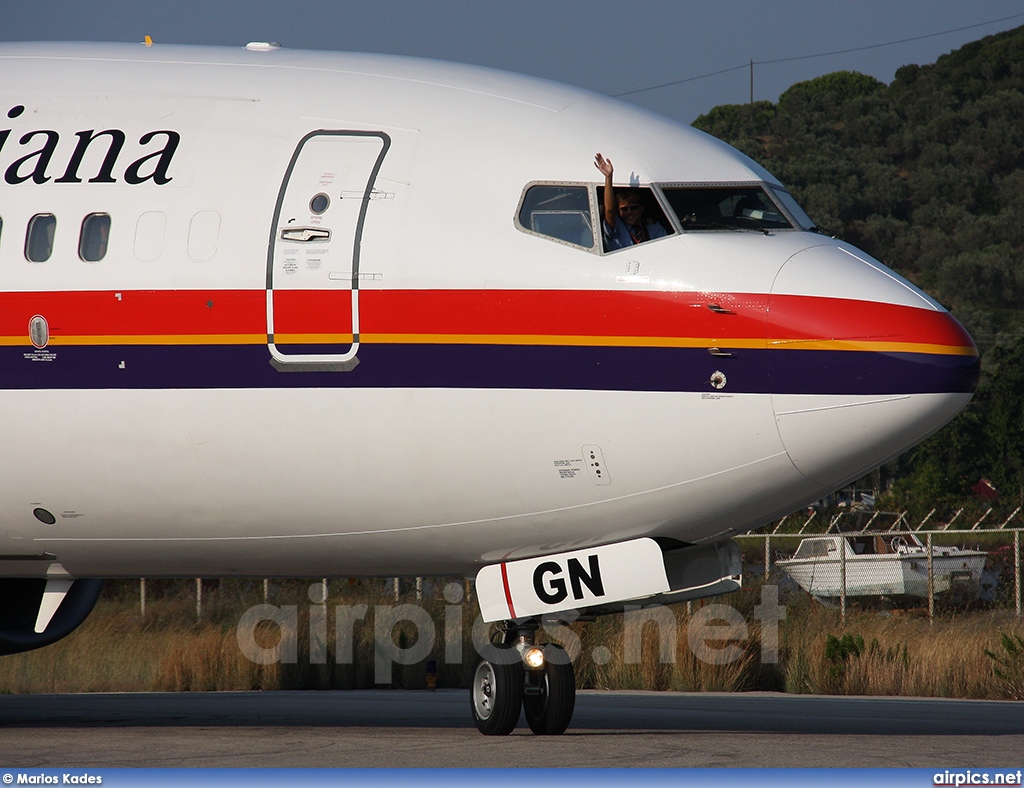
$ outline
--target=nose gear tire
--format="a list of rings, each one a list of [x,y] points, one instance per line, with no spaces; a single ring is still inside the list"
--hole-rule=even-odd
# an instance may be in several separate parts
[[[473,717],[478,730],[485,735],[507,735],[517,726],[523,705],[524,683],[524,671],[518,656],[514,650],[505,648],[504,658],[492,661],[481,659],[474,670],[470,694]]]
[[[526,696],[523,701],[523,707],[528,724],[535,735],[557,735],[563,733],[570,723],[573,714],[575,702],[575,683],[573,666],[564,649],[557,645],[548,643],[545,647],[545,666],[540,682],[540,694]]]

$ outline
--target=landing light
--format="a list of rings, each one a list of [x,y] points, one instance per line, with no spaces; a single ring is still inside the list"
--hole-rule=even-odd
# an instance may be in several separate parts
[[[523,660],[527,667],[531,669],[538,669],[544,667],[544,653],[542,648],[534,646],[526,649],[523,655]]]

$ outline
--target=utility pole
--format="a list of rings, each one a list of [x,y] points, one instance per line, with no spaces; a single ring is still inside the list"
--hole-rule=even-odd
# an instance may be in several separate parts
[[[749,116],[751,131],[752,136],[754,132],[754,62],[751,58],[749,67],[750,83]]]

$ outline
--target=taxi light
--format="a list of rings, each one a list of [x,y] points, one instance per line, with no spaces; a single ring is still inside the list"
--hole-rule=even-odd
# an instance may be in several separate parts
[[[529,648],[524,652],[523,657],[524,662],[529,669],[538,669],[543,667],[545,662],[543,649],[535,646]]]

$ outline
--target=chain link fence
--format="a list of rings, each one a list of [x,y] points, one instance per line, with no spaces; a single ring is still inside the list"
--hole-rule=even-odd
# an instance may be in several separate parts
[[[745,582],[760,578],[779,585],[783,591],[808,594],[823,605],[840,609],[844,615],[849,606],[927,608],[929,615],[970,610],[1005,610],[1022,617],[1022,528],[1007,527],[1023,507],[1019,507],[1007,518],[985,522],[993,510],[961,516],[966,510],[957,510],[945,523],[932,521],[935,509],[914,527],[903,513],[850,509],[830,512],[817,509],[796,513],[764,528],[765,533],[734,536],[743,549]],[[393,578],[357,581],[380,586],[397,601],[413,597],[417,603],[440,594],[437,578]],[[204,586],[215,587],[220,581],[194,581],[195,618],[204,619]],[[308,589],[309,601],[324,603],[329,596],[328,578]],[[142,617],[147,613],[147,580],[142,579],[138,589]],[[264,604],[271,602],[271,580],[260,582]],[[464,580],[463,600],[471,602],[474,596],[473,582]]]
[[[887,528],[865,528],[855,531],[840,531],[833,520],[824,532],[804,533],[807,524],[796,533],[766,533],[735,537],[744,549],[745,572],[770,578],[783,585],[810,595],[823,604],[841,609],[843,616],[850,605],[916,607],[927,606],[930,618],[945,610],[988,609],[1010,609],[1022,614],[1021,529],[911,530],[900,516]]]

